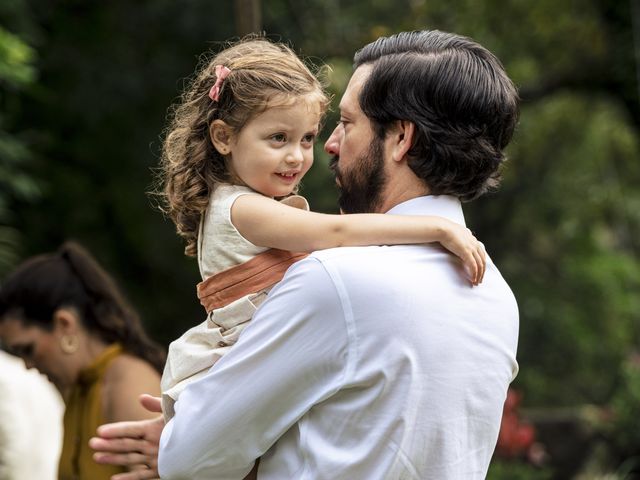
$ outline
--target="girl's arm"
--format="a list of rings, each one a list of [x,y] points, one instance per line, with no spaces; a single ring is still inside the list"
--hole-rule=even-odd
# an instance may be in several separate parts
[[[482,245],[467,228],[441,217],[433,216],[416,216],[371,214],[328,215],[293,208],[261,195],[242,195],[236,199],[231,209],[231,221],[240,234],[255,245],[298,252],[308,252],[342,246],[356,246],[423,243],[438,242],[461,259],[468,272],[472,283],[476,286],[482,279],[486,266],[484,249]]]

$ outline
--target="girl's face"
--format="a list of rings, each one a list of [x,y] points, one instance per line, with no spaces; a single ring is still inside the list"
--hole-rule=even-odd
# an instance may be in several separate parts
[[[313,96],[297,98],[293,103],[282,106],[273,106],[250,120],[229,142],[229,166],[232,176],[237,183],[245,185],[268,197],[281,197],[291,194],[313,163],[313,147],[318,131],[321,114],[320,105]]]

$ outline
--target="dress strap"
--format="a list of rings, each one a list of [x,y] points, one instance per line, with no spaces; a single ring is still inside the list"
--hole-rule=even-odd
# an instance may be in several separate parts
[[[232,302],[249,294],[258,292],[279,282],[283,277],[287,269],[294,263],[306,257],[308,253],[298,253],[275,249],[269,249],[246,262],[230,268],[208,278],[197,285],[197,296],[207,312],[220,308]]]
[[[88,385],[92,383],[97,379],[101,377],[111,361],[123,351],[122,347],[118,342],[110,345],[86,368],[80,372],[78,383],[82,385]]]

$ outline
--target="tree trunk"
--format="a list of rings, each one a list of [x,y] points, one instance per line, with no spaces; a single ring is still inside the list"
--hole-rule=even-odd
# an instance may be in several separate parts
[[[234,0],[234,11],[235,15],[236,31],[239,36],[243,36],[255,32],[260,32],[262,29],[261,4],[260,0]]]

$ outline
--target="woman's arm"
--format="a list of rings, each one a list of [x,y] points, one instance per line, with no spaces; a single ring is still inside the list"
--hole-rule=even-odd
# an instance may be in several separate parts
[[[482,245],[467,228],[442,217],[371,214],[329,215],[296,209],[259,195],[244,195],[237,198],[231,209],[231,219],[233,224],[243,237],[256,245],[298,252],[308,252],[342,246],[356,246],[423,243],[438,242],[461,259],[468,271],[472,284],[478,284],[483,278],[485,267],[485,253]]]

